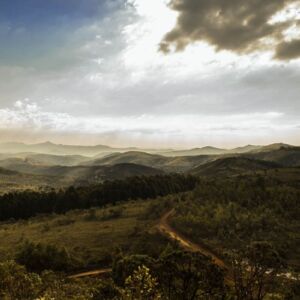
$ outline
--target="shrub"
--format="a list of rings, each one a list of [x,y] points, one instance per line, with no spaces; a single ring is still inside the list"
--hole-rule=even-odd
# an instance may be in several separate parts
[[[42,283],[40,277],[36,274],[32,273],[28,273],[24,267],[17,264],[13,261],[7,261],[0,264],[0,299],[28,300],[35,299],[37,298]]]
[[[37,244],[29,242],[26,242],[21,248],[16,257],[16,261],[21,264],[27,267],[31,271],[41,272],[41,271],[45,270],[64,271],[68,271],[80,266],[81,264],[79,260],[73,256],[64,248],[59,248],[54,245],[43,244],[39,243]]]

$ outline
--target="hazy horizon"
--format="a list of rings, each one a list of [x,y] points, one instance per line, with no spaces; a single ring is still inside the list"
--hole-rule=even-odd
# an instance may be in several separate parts
[[[300,39],[300,4],[298,0],[247,1],[240,5],[235,1],[219,0],[211,2],[195,0],[97,0],[57,1],[1,1],[0,9],[0,140],[36,143],[50,140],[55,143],[92,145],[97,144],[111,145],[117,147],[166,148],[188,148],[210,146],[232,148],[249,144],[260,145],[282,142],[300,146]]]
[[[207,144],[208,145],[196,145],[188,147],[157,147],[143,147],[135,145],[118,145],[98,143],[91,144],[85,143],[81,144],[75,143],[65,143],[55,142],[48,140],[43,140],[36,142],[25,142],[13,140],[3,142],[1,140],[0,145],[11,144],[23,144],[29,146],[44,144],[51,144],[65,146],[84,146],[88,147],[99,146],[108,146],[106,147],[125,149],[135,148],[138,150],[145,150],[149,149],[156,150],[190,150],[198,148],[203,148],[207,147],[216,148],[227,150],[230,150],[242,147],[253,146],[261,147],[278,144],[285,144],[296,147],[300,146],[299,144],[291,144],[283,142],[279,142],[260,144],[242,144],[231,146],[219,146]]]

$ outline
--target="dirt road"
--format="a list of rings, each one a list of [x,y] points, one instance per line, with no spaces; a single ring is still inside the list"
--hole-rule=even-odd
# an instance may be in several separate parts
[[[168,236],[171,239],[175,240],[185,249],[189,251],[202,253],[203,255],[211,257],[214,263],[224,270],[229,270],[223,260],[210,251],[205,245],[196,244],[192,242],[179,233],[169,225],[168,220],[171,216],[175,214],[175,209],[172,209],[163,215],[159,221],[157,225],[158,230],[164,235]],[[98,269],[86,272],[75,274],[68,277],[70,278],[79,278],[91,276],[97,276],[109,273],[112,271],[109,267],[105,269]]]
[[[100,269],[84,272],[72,275],[67,278],[69,278],[73,279],[78,278],[89,277],[93,276],[97,276],[109,273],[113,270],[111,268],[107,268],[105,269]]]
[[[206,256],[207,256],[211,257],[214,263],[223,269],[227,269],[226,265],[222,259],[218,257],[213,253],[204,245],[196,244],[192,242],[179,233],[169,225],[168,220],[171,216],[175,214],[175,210],[173,208],[172,210],[164,214],[160,220],[159,224],[157,226],[159,230],[162,234],[166,235],[170,238],[177,241],[183,248],[192,252],[199,252]]]

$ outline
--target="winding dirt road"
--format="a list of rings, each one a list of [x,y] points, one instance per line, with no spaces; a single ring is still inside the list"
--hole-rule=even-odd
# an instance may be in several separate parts
[[[161,233],[171,239],[176,241],[185,249],[192,252],[198,252],[203,254],[203,255],[211,257],[212,261],[217,265],[224,270],[228,270],[228,268],[222,259],[213,253],[204,245],[196,244],[192,242],[179,233],[169,225],[168,220],[171,216],[175,214],[175,209],[172,209],[163,215],[156,226]],[[110,268],[106,268],[104,269],[98,269],[80,273],[69,276],[69,278],[81,278],[91,276],[100,276],[109,273],[113,270]]]
[[[171,216],[175,214],[175,209],[172,209],[172,210],[168,212],[162,216],[159,223],[157,227],[161,233],[176,241],[185,249],[192,252],[198,252],[206,256],[207,256],[211,257],[213,262],[221,268],[223,269],[227,269],[227,267],[223,260],[210,251],[205,245],[196,244],[192,242],[179,233],[169,225],[168,220]]]

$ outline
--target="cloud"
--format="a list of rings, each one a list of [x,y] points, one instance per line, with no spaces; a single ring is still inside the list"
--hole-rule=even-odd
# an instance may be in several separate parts
[[[134,144],[140,146],[150,145],[161,146],[162,142],[170,146],[206,144],[212,142],[221,144],[223,140],[229,138],[238,140],[242,137],[251,139],[255,137],[257,139],[267,136],[273,131],[285,133],[295,128],[295,123],[283,125],[279,122],[284,115],[278,112],[254,113],[233,114],[222,116],[208,116],[204,114],[192,114],[188,115],[183,113],[174,115],[142,115],[136,116],[78,117],[70,114],[45,111],[35,103],[27,99],[19,100],[10,108],[0,109],[0,137],[3,132],[8,131],[14,132],[14,136],[21,135],[25,141],[29,137],[35,136],[42,140],[46,137],[60,137],[60,142],[64,141],[63,137],[73,136],[73,141],[85,135],[85,139],[112,144],[127,145]]]
[[[176,52],[165,55],[157,50],[157,46],[163,38],[176,25],[178,13],[167,6],[167,0],[130,0],[129,4],[124,6],[124,0],[106,0],[102,2],[120,4],[100,12],[95,8],[95,16],[79,16],[71,22],[63,18],[59,26],[49,26],[52,22],[37,22],[41,26],[25,26],[26,32],[14,33],[19,23],[12,20],[10,32],[12,41],[8,42],[0,21],[0,40],[3,45],[0,50],[0,136],[10,140],[39,141],[47,138],[64,144],[67,136],[70,143],[98,143],[132,145],[180,145],[184,147],[189,145],[222,144],[239,143],[239,139],[244,138],[243,143],[260,143],[259,137],[268,137],[270,142],[282,140],[299,143],[299,128],[296,134],[294,124],[299,125],[300,107],[299,97],[300,61],[282,62],[272,60],[272,53],[257,53],[239,56],[229,51],[220,51],[216,53],[212,46],[205,43],[198,43],[181,52]],[[272,28],[270,35],[275,37],[278,28],[284,27],[297,16],[294,11],[281,14],[278,0],[262,0],[259,7],[267,1],[273,12],[279,10],[265,28]],[[256,30],[256,35],[245,32],[244,42],[235,46],[233,38],[228,40],[229,46],[239,52],[246,51],[246,44],[254,46],[253,38],[266,30]],[[282,34],[286,43],[299,38],[296,29],[287,29]],[[231,0],[226,0],[225,15],[241,16],[242,12],[229,11]],[[214,0],[207,1],[197,0],[205,9],[220,1]],[[224,15],[224,30],[219,35],[232,32]],[[194,36],[187,34],[187,44],[197,40]],[[244,15],[250,15],[250,6],[246,5]],[[220,39],[222,48],[227,40]],[[37,37],[27,40],[28,35]],[[90,3],[103,3],[96,0]],[[274,111],[282,114],[272,115]],[[210,26],[216,26],[212,20]],[[186,0],[182,3],[193,3]],[[173,42],[169,42],[170,50]],[[179,1],[173,0],[173,5]],[[27,98],[31,100],[18,100]]]
[[[278,45],[276,49],[275,58],[279,59],[280,60],[289,60],[293,59],[298,58],[300,57],[300,39],[295,39],[288,42],[283,42]]]
[[[164,39],[160,42],[160,50],[164,52],[169,52],[173,45],[176,51],[184,50],[188,45],[197,41],[204,41],[214,46],[218,50],[228,50],[237,53],[247,53],[255,51],[259,49],[266,49],[271,48],[275,45],[284,41],[284,31],[295,24],[296,20],[287,18],[283,20],[271,22],[272,17],[283,11],[288,6],[299,2],[299,0],[250,0],[243,1],[235,0],[172,0],[170,4],[171,8],[179,13],[177,23],[173,29],[165,35]],[[295,50],[296,42],[280,45],[279,50],[293,54],[287,56],[291,58],[299,57],[300,53]],[[286,59],[285,55],[280,55],[282,51],[275,58],[282,59]]]

